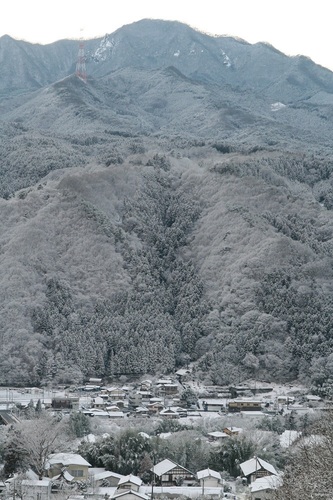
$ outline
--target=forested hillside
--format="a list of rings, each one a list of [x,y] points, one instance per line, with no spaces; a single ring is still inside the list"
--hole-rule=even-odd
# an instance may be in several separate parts
[[[168,23],[156,43],[159,52],[153,65],[145,52],[148,43],[137,23],[101,41],[99,56],[87,61],[88,68],[98,64],[86,84],[72,74],[26,94],[1,99],[0,146],[0,243],[1,253],[0,384],[37,384],[78,382],[92,375],[107,377],[167,373],[192,361],[197,376],[211,383],[233,385],[250,376],[261,380],[300,381],[315,385],[319,391],[330,391],[333,354],[332,336],[333,298],[333,201],[332,110],[333,74],[309,61],[290,59],[272,48],[225,38],[217,41],[181,25]],[[184,71],[171,64],[166,54],[175,49],[174,40],[195,52],[199,40],[210,55],[206,66],[201,58],[200,75],[195,70],[197,63],[184,63]],[[278,85],[266,82],[265,93],[258,85],[263,58],[273,67],[291,71],[286,84],[282,78]],[[120,47],[140,35],[142,65],[135,56],[121,67]],[[211,74],[216,46],[224,42],[223,66]],[[257,72],[243,72],[249,52]],[[156,36],[156,23],[145,22]]]

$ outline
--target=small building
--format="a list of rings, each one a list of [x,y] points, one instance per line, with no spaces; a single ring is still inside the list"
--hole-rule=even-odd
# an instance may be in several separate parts
[[[48,460],[46,464],[46,469],[48,473],[48,477],[52,478],[66,472],[72,476],[75,481],[86,481],[88,477],[88,471],[91,466],[82,456],[78,454],[68,453],[57,453],[49,456]]]
[[[168,419],[176,419],[180,418],[180,414],[177,407],[169,407],[161,410],[159,414],[162,417]]]
[[[250,485],[251,496],[251,500],[270,500],[274,498],[274,493],[282,484],[282,480],[281,476],[275,475],[263,477],[257,479],[252,483]]]
[[[125,413],[122,411],[112,411],[108,412],[109,419],[116,419],[125,418]]]
[[[164,404],[160,401],[155,401],[157,402],[149,403],[147,409],[148,407],[149,414],[155,415],[160,413],[161,411],[165,409],[164,406]]]
[[[202,402],[203,409],[204,411],[215,412],[225,411],[225,400],[223,399],[208,399]]]
[[[102,397],[98,396],[93,399],[93,408],[100,409],[104,409],[106,405],[105,399]]]
[[[208,468],[209,469],[202,470],[197,472],[197,478],[200,483],[200,486],[202,486],[203,493],[204,495],[204,489],[205,487],[210,488],[217,488],[222,486],[222,480],[221,475],[219,472],[212,470]]]
[[[242,471],[243,475],[247,480],[249,484],[253,482],[257,479],[262,477],[274,475],[279,475],[273,465],[269,464],[269,463],[258,457],[253,458],[248,460],[240,464],[240,467]]]
[[[152,387],[153,383],[152,380],[148,379],[142,381],[140,385],[140,390],[143,391],[150,391]]]
[[[52,482],[47,479],[40,480],[36,479],[32,480],[33,479],[24,479],[21,483],[21,494],[22,492],[21,498],[24,498],[26,500],[50,500],[51,494],[51,486]]]
[[[251,411],[261,411],[262,406],[262,402],[257,400],[234,400],[228,402],[228,411],[230,412]]]
[[[168,383],[166,384],[157,384],[156,387],[156,394],[157,394],[163,397],[168,396],[178,395],[178,384],[174,383]]]
[[[122,388],[114,387],[108,389],[108,395],[110,400],[113,401],[120,400],[124,400],[126,396],[126,394]]]
[[[138,416],[147,417],[149,415],[149,411],[147,407],[143,406],[140,406],[135,409],[135,415]]]
[[[295,398],[290,396],[284,395],[279,395],[277,398],[277,403],[281,405],[286,405],[293,404],[295,402]]]
[[[70,396],[72,397],[56,397],[52,398],[51,405],[52,409],[56,411],[59,410],[59,411],[64,410],[69,410],[78,411],[79,409],[79,397],[75,397]]]
[[[157,484],[163,486],[178,486],[183,484],[189,486],[195,484],[195,478],[194,474],[187,469],[176,463],[168,459],[165,459],[154,466],[151,470],[154,474],[156,479]]]
[[[105,471],[99,472],[93,475],[92,478],[92,482],[95,487],[117,487],[119,482],[124,476],[120,475],[111,471]]]

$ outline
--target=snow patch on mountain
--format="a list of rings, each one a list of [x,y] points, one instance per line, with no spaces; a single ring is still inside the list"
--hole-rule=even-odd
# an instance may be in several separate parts
[[[286,108],[286,105],[280,102],[276,102],[271,104],[271,111],[275,112],[280,110],[284,108],[285,106]]]
[[[110,38],[108,34],[106,34],[101,41],[99,46],[96,50],[92,57],[97,62],[101,62],[106,60],[110,54],[118,44],[119,42],[114,39],[115,38]]]
[[[223,58],[223,64],[227,66],[225,67],[231,67],[231,61],[229,57],[223,50],[222,48],[221,51]]]

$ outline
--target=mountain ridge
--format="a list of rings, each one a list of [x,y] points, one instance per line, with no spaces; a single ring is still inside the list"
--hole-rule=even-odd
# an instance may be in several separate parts
[[[332,351],[333,187],[332,127],[333,113],[333,74],[304,58],[289,58],[269,46],[205,35],[179,23],[146,20],[118,29],[114,34],[86,42],[88,82],[74,76],[77,41],[60,41],[45,48],[0,39],[0,57],[4,57],[4,42],[9,43],[5,70],[0,76],[0,182],[0,273],[5,278],[0,292],[3,309],[0,321],[0,382],[11,385],[80,382],[86,377],[96,375],[113,379],[125,373],[135,375],[170,372],[192,360],[198,377],[210,383],[233,385],[243,378],[306,382],[318,392],[331,391],[330,372]],[[14,48],[19,51],[14,66],[9,52]]]

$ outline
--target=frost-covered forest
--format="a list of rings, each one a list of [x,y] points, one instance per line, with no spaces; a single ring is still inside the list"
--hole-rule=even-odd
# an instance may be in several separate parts
[[[289,58],[262,46],[254,48],[273,68],[279,58],[290,78],[276,86],[273,76],[263,92],[257,75],[244,70],[251,46],[227,39],[209,43],[225,43],[236,62],[210,73],[215,51],[204,37],[210,65],[173,67],[169,64],[149,67],[148,60],[140,68],[128,59],[121,68],[119,52],[110,52],[104,62],[89,58],[88,66],[94,75],[85,83],[73,76],[54,75],[54,82],[40,84],[40,90],[0,98],[0,244],[1,252],[0,385],[77,383],[92,375],[108,378],[169,372],[193,362],[195,376],[210,384],[235,384],[248,377],[260,380],[302,381],[324,395],[332,392],[333,242],[333,198],[332,111],[333,75],[308,61]],[[286,102],[278,111],[271,111],[275,100]],[[252,52],[254,66],[258,54]]]

